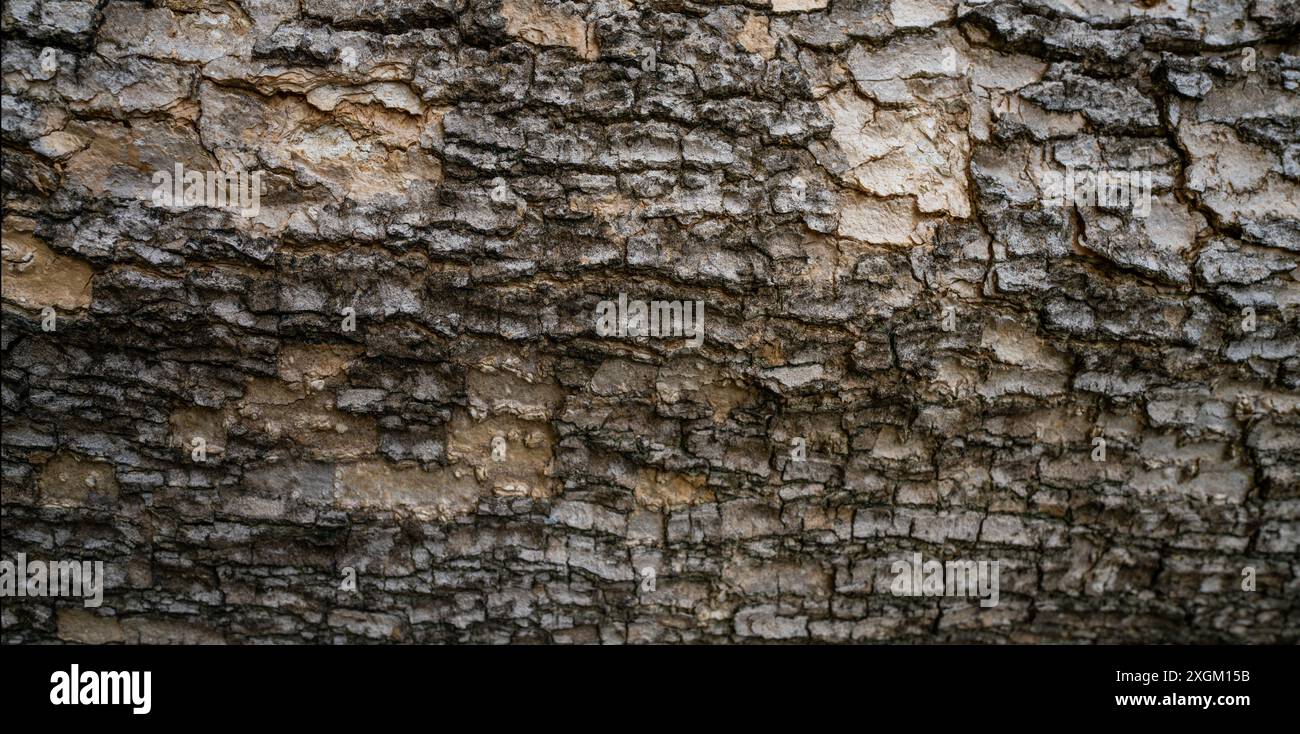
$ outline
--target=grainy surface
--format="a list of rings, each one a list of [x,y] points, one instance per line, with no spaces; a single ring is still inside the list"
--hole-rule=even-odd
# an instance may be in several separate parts
[[[5,1],[3,5],[3,555],[104,560],[109,578],[103,607],[85,610],[77,599],[4,599],[3,641],[247,642],[1112,641],[1293,642],[1300,640],[1300,48],[1300,5],[1285,0],[1005,1],[966,8],[938,0],[776,0],[745,3],[512,0]],[[890,594],[891,563],[919,551],[927,558],[999,561],[1000,604]],[[598,335],[596,304],[617,297],[705,302],[704,343]],[[259,213],[153,205],[154,172],[265,170]],[[1122,207],[1044,205],[1043,172],[1145,170],[1153,188],[1147,217]],[[794,438],[807,441],[807,461],[791,460]]]

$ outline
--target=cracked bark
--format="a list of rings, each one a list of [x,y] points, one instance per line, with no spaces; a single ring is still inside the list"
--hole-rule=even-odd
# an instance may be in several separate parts
[[[28,2],[3,7],[3,554],[106,561],[105,606],[84,610],[77,599],[5,599],[3,641],[242,642],[1114,641],[1290,642],[1300,641],[1300,105],[1299,10],[1281,0],[1121,3],[1098,0],[1001,0],[967,7],[939,0],[780,0],[746,3],[514,0]],[[265,170],[260,213],[153,206],[151,174],[180,162],[189,170]],[[705,301],[705,343],[601,337],[592,328],[597,301],[628,298]],[[891,562],[913,555],[1000,562],[1000,602],[891,595]],[[1042,173],[1133,169],[1138,158],[1154,180],[1150,217],[1115,208],[1043,206]],[[807,461],[791,461],[793,438],[806,439]],[[190,454],[196,436],[211,449],[202,463]],[[355,309],[356,331],[339,328],[346,307]],[[1244,568],[1255,569],[1256,590],[1241,590]],[[1095,438],[1106,440],[1106,461],[1092,461]]]

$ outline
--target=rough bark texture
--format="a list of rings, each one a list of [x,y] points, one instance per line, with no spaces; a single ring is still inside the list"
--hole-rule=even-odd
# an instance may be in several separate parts
[[[4,599],[4,641],[1151,641],[1297,642],[1300,633],[1300,93],[1299,6],[1287,0],[1004,0],[968,7],[938,0],[756,0],[742,4],[617,0],[156,0],[5,0],[3,7],[3,555],[105,560],[109,579],[103,608],[85,610],[77,599]],[[154,206],[152,175],[179,163],[192,170],[266,170],[260,213]],[[891,562],[920,551],[928,558],[1000,561],[1001,603],[890,594]],[[705,343],[597,335],[595,305],[618,297],[705,302]],[[1040,174],[1067,168],[1150,171],[1152,210],[1044,205]],[[794,438],[807,441],[807,461],[791,460]]]

